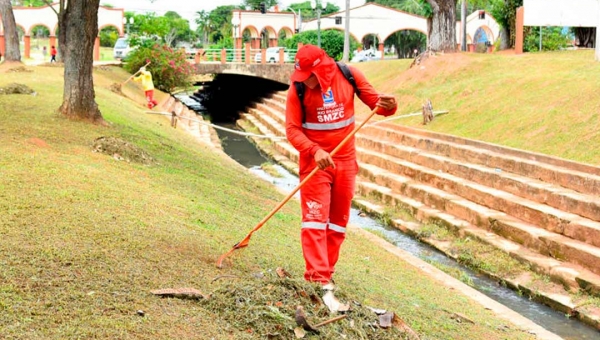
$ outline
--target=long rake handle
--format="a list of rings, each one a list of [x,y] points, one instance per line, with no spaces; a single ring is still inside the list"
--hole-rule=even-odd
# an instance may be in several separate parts
[[[121,86],[125,85],[127,83],[137,75],[141,70],[141,67],[137,72],[132,75],[126,80],[122,83],[121,82]],[[147,62],[144,66],[144,67],[148,66],[151,62]]]
[[[252,234],[259,229],[297,193],[316,173],[320,169],[317,165],[278,205],[267,215],[247,234],[243,240],[234,245],[232,249],[220,257],[217,262],[217,267],[221,269],[223,260],[235,250],[246,246]],[[364,120],[349,134],[338,144],[330,154],[332,156],[336,154],[373,116],[377,112],[377,108],[372,111],[368,117]]]

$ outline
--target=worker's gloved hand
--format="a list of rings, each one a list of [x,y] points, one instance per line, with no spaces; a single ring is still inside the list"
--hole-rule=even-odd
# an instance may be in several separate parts
[[[389,116],[394,114],[395,112],[394,108],[395,109],[397,105],[395,97],[392,95],[384,94],[380,94],[379,99],[376,105],[379,108],[378,113],[385,116]]]
[[[330,166],[335,169],[335,165],[332,158],[329,153],[321,149],[320,149],[314,153],[314,159],[319,169],[323,170],[328,167]]]

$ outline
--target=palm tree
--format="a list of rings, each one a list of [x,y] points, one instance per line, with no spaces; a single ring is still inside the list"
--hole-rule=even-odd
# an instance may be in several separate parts
[[[209,32],[210,30],[209,13],[204,10],[203,10],[196,12],[197,17],[195,21],[198,26],[197,31],[202,38],[202,41],[203,45],[207,45],[208,43]]]

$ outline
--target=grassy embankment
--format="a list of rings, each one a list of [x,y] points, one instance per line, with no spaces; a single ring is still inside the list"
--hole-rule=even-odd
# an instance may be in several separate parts
[[[597,93],[600,80],[600,63],[594,60],[594,50],[580,50],[548,53],[531,53],[517,56],[508,51],[501,54],[457,54],[430,58],[423,69],[416,67],[407,71],[409,63],[405,61],[375,62],[357,64],[369,77],[375,87],[382,91],[396,94],[400,102],[399,113],[420,112],[422,103],[428,98],[432,101],[434,110],[450,110],[449,115],[440,117],[432,124],[422,127],[422,117],[399,119],[396,123],[411,125],[435,131],[547,154],[600,166],[600,148],[596,147],[600,137],[600,97]]]
[[[128,75],[120,69],[96,70],[95,78],[97,101],[109,126],[98,126],[66,120],[55,112],[62,99],[62,67],[31,67],[32,73],[0,73],[0,88],[12,82],[24,83],[38,92],[36,96],[8,95],[0,96],[0,269],[0,333],[3,337],[28,339],[101,338],[183,338],[225,339],[257,338],[261,330],[280,323],[282,338],[290,338],[297,295],[280,304],[276,301],[250,301],[235,297],[250,286],[268,300],[276,281],[273,272],[279,266],[286,268],[300,286],[303,264],[299,242],[299,209],[296,201],[290,202],[254,235],[248,248],[236,252],[223,270],[215,269],[215,259],[237,242],[284,197],[264,181],[252,176],[235,162],[197,142],[180,130],[172,129],[164,117],[144,114],[143,97],[139,88],[130,83],[124,90],[135,102],[109,91],[110,84],[126,79]],[[531,336],[495,316],[480,305],[426,277],[420,272],[351,232],[344,247],[336,278],[344,297],[368,305],[395,311],[424,339],[527,339]],[[130,142],[148,152],[154,160],[151,166],[116,160],[113,156],[92,152],[93,141],[100,136],[111,136]],[[150,294],[152,289],[193,287],[207,293],[215,293],[209,301],[162,299]],[[346,320],[323,328],[322,339],[355,333]],[[453,312],[462,313],[476,323],[458,323]],[[231,293],[229,302],[217,303],[225,292]],[[213,281],[221,275],[234,275]]]

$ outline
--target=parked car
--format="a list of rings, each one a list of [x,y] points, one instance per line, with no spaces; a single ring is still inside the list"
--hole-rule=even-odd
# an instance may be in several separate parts
[[[113,51],[113,57],[116,59],[121,59],[126,57],[134,48],[131,47],[127,38],[118,38],[116,42]]]
[[[367,50],[364,50],[360,51],[355,51],[354,55],[350,61],[354,63],[359,62],[363,62],[380,59],[381,57],[381,52],[379,51]]]
[[[266,57],[265,59],[267,63],[278,63],[279,61],[279,51],[281,47],[269,47],[271,48],[267,48],[265,53]],[[285,48],[284,49],[284,61],[287,62],[291,62],[292,60],[289,54]],[[263,53],[259,52],[255,55],[255,62],[257,63],[261,63],[262,59],[262,54]]]

